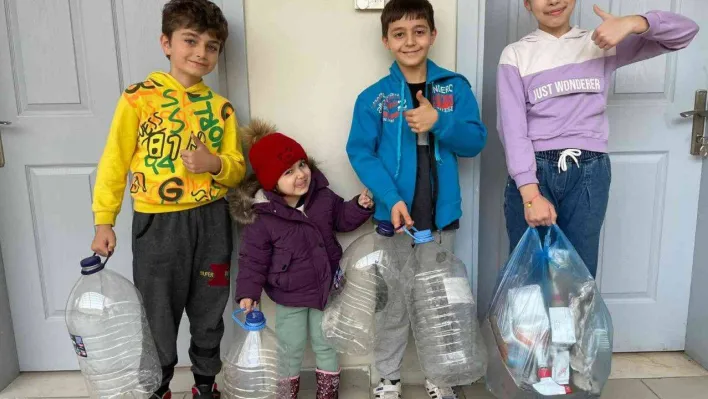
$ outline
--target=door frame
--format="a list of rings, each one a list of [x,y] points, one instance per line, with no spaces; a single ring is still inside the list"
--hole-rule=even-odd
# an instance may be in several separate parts
[[[472,89],[480,108],[480,113],[483,113],[483,101],[485,20],[486,0],[457,0],[457,30],[456,71],[469,79]],[[463,215],[456,239],[455,253],[467,266],[467,271],[474,295],[478,296],[479,278],[480,208],[480,197],[481,155],[471,159],[460,159],[460,183],[463,200],[462,207]]]
[[[221,89],[226,89],[225,97],[227,97],[234,107],[239,126],[250,123],[250,101],[248,75],[248,70],[245,17],[244,0],[230,0],[222,2],[222,9],[225,15],[232,16],[229,20],[229,38],[226,43],[220,62],[224,62],[225,72],[221,84]],[[229,301],[225,309],[224,318],[225,329],[221,344],[222,357],[226,355],[231,345],[235,330],[234,323],[230,322],[235,303],[233,297],[236,287],[236,272],[238,265],[238,259],[240,236],[237,224],[232,221],[233,231],[233,247],[231,263],[230,283],[231,287]]]

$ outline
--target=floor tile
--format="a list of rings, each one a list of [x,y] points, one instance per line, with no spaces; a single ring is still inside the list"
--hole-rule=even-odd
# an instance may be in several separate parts
[[[648,380],[643,381],[660,399],[703,399],[708,398],[708,377],[701,377],[699,378],[667,378]]]
[[[683,353],[673,352],[664,352],[660,353],[647,353],[615,354],[613,358],[611,379],[634,379],[657,378],[708,376],[708,370],[706,370]]]
[[[485,384],[472,384],[474,385],[464,387],[463,389],[464,395],[466,399],[496,399],[486,388]]]
[[[368,391],[360,389],[345,389],[340,391],[339,395],[339,399],[369,399],[369,395]],[[299,398],[315,398],[316,392],[315,390],[304,390],[299,393]]]
[[[623,379],[621,380],[609,380],[605,387],[601,399],[659,399],[641,380],[633,379]]]
[[[83,378],[81,374],[77,372],[32,372],[30,373],[23,373],[4,390],[0,394],[0,398],[50,398],[68,398],[85,397],[89,395]]]

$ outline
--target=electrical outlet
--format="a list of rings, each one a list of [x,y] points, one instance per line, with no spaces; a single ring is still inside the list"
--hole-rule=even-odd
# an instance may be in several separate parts
[[[355,5],[355,9],[360,10],[383,10],[384,6],[387,1],[385,0],[354,0]]]

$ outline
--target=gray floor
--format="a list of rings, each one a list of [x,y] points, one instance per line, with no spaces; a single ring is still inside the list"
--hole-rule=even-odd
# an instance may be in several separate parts
[[[688,377],[686,378],[639,379],[628,379],[610,380],[601,399],[708,399],[708,377]],[[475,385],[470,387],[465,387],[459,399],[495,399],[492,395],[486,391],[483,385]],[[423,387],[419,386],[405,386],[403,399],[427,399],[428,397]],[[370,399],[369,393],[344,387],[340,394],[340,399]],[[302,399],[310,399],[315,397],[314,391],[304,391],[298,396]],[[188,394],[175,394],[173,399],[188,399],[192,397]]]

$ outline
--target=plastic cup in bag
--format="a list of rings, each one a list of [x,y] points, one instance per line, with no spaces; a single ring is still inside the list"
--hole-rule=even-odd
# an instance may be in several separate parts
[[[341,278],[335,279],[335,285],[324,311],[322,326],[323,334],[327,342],[339,352],[352,355],[367,355],[373,350],[375,339],[375,323],[376,313],[383,314],[388,311],[388,304],[394,301],[401,291],[400,275],[395,248],[390,238],[394,235],[393,225],[386,222],[380,222],[375,231],[363,236],[354,241],[343,254],[340,269]]]
[[[483,376],[486,370],[487,355],[476,316],[476,303],[472,294],[465,266],[455,255],[435,242],[430,230],[415,232],[414,237],[415,247],[404,269],[405,295],[421,367],[427,379],[438,386],[447,387],[471,384]]]
[[[284,347],[280,343],[275,333],[266,326],[266,319],[263,313],[257,310],[250,311],[245,318],[245,322],[239,321],[238,314],[243,312],[243,309],[238,309],[231,314],[233,319],[238,325],[235,340],[226,357],[223,361],[224,379],[223,395],[228,399],[277,399],[286,397],[288,391],[287,386],[288,371]]]
[[[150,394],[160,387],[162,378],[162,371],[155,346],[145,314],[140,293],[131,282],[119,274],[105,268],[106,262],[102,263],[99,257],[94,255],[81,261],[81,276],[72,289],[66,307],[65,319],[72,343],[76,353],[80,368],[91,396],[103,399]]]

